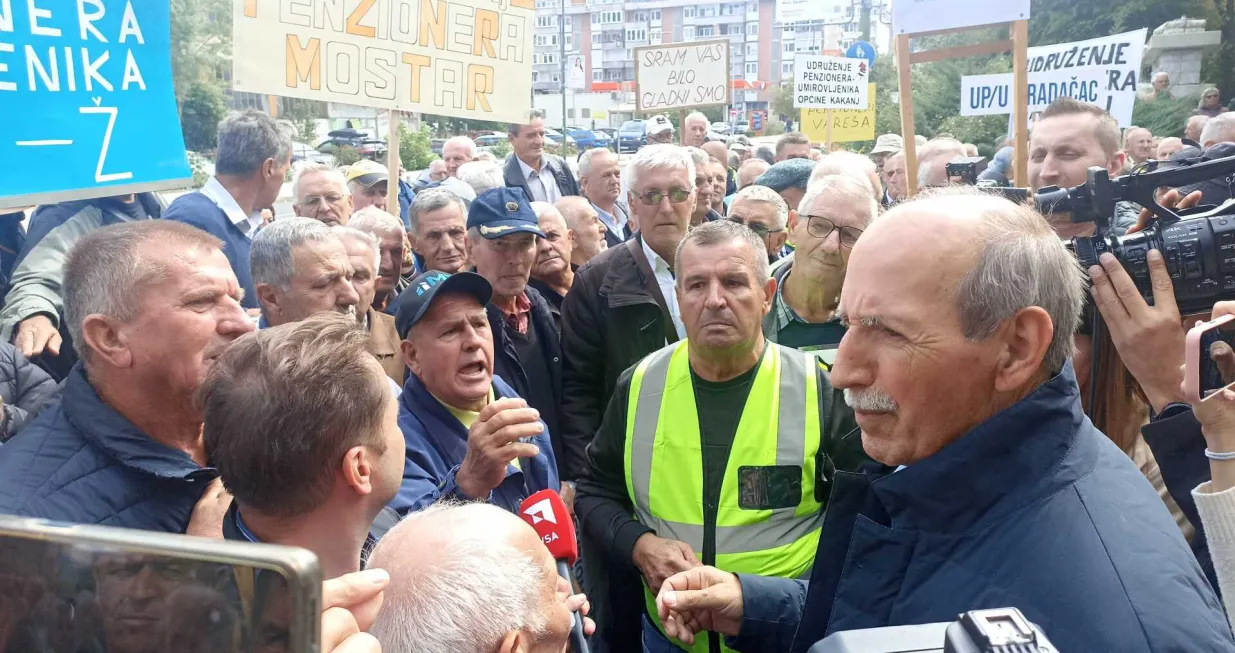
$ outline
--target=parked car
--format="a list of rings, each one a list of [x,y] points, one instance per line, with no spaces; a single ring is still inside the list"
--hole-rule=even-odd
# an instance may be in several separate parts
[[[478,147],[491,147],[508,140],[507,135],[485,134],[473,139]]]
[[[723,122],[713,122],[710,127],[710,131],[712,131],[724,135],[730,135],[732,131],[732,127],[729,123]]]
[[[561,132],[555,129],[550,128],[546,128],[545,133],[546,139],[555,145],[560,146],[563,140],[563,136]],[[567,146],[576,146],[577,144],[574,138],[568,135],[565,138]]]
[[[614,140],[612,136],[603,132],[594,130],[593,133],[595,137],[595,147],[599,147],[603,148],[612,149],[614,144]]]
[[[294,164],[307,161],[324,165],[333,165],[334,161],[334,157],[328,154],[323,153],[307,144],[299,142],[293,142],[292,147],[292,163]]]
[[[617,138],[617,130],[612,128],[602,127],[592,130],[602,133],[606,134],[610,139],[612,141],[616,142]]]
[[[611,147],[612,141],[610,137],[602,132],[582,129],[578,129],[570,131],[568,136],[573,138],[579,149],[583,150],[595,148],[607,148]]]
[[[445,143],[447,139],[435,138],[431,140],[431,148],[432,152],[442,157],[443,148]]]
[[[388,149],[386,142],[384,140],[372,139],[365,139],[360,141],[357,147],[362,157],[377,160],[386,156]]]
[[[646,130],[646,123],[642,120],[630,120],[622,124],[618,130],[617,152],[630,151],[636,151],[647,143]]]
[[[333,154],[338,148],[346,146],[359,149],[361,141],[370,137],[368,135],[357,130],[349,128],[331,131],[327,135],[327,139],[320,143],[316,148],[318,152],[329,154]]]

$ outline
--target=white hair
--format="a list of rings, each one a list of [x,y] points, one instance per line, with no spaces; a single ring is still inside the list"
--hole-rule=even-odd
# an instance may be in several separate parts
[[[733,205],[742,200],[746,200],[770,203],[776,208],[776,227],[782,230],[786,228],[789,209],[784,199],[776,192],[766,186],[750,185],[738,191],[733,200]]]
[[[534,201],[529,204],[538,219],[548,214],[555,215],[565,223],[565,218],[559,210],[552,203],[539,201]]]
[[[965,156],[963,144],[953,139],[941,138],[927,142],[921,149],[918,155],[918,185],[923,188],[945,185],[948,181],[946,174],[946,163],[956,158]],[[942,160],[942,165],[938,164]]]
[[[630,179],[629,188],[633,191],[637,188],[640,171],[646,171],[654,169],[685,169],[691,190],[693,189],[696,169],[692,157],[685,148],[670,144],[655,144],[640,148],[627,165],[625,176]]]
[[[693,111],[687,115],[682,126],[684,130],[686,123],[697,120],[702,120],[710,126],[710,121],[704,113],[697,111]]]
[[[324,242],[336,237],[325,224],[313,219],[301,217],[291,217],[278,220],[257,232],[252,241],[250,256],[251,275],[254,284],[270,284],[282,290],[288,290],[295,271],[294,254],[295,248],[307,242]]]
[[[380,612],[369,631],[380,643],[383,650],[404,653],[491,653],[508,632],[524,631],[535,637],[544,637],[549,617],[540,592],[548,580],[546,570],[524,551],[507,542],[507,529],[484,527],[505,517],[492,512],[502,509],[483,503],[462,504],[438,503],[406,517],[378,543],[369,564],[387,570],[391,577]],[[400,554],[402,539],[422,535],[405,531],[418,530],[441,546],[432,547],[427,560]],[[463,528],[441,528],[445,519]]]
[[[350,238],[360,241],[372,249],[374,257],[374,273],[380,266],[380,260],[381,256],[379,243],[376,237],[372,234],[354,227],[349,222],[348,226],[337,225],[331,228],[332,232],[342,240]]]
[[[501,166],[495,162],[489,161],[473,161],[462,164],[458,169],[457,178],[472,187],[478,196],[488,190],[504,186],[505,184]]]
[[[401,220],[388,212],[373,206],[367,206],[353,213],[347,226],[367,233],[379,238],[384,233],[397,233],[401,234],[404,230],[404,226]]]
[[[690,146],[684,148],[691,158],[697,170],[708,165],[712,159],[711,155],[701,148]]]
[[[583,153],[578,162],[578,171],[580,177],[584,177],[590,174],[593,163],[593,159],[598,157],[611,156],[617,157],[617,155],[606,148],[592,148]]]
[[[1201,132],[1200,142],[1205,149],[1220,142],[1235,142],[1235,112],[1224,112],[1208,120]]]
[[[321,173],[330,178],[335,184],[342,195],[350,195],[351,193],[342,170],[335,167],[315,162],[306,162],[297,169],[292,180],[292,187],[294,203],[300,204],[303,199],[300,188],[301,180],[308,175]]]
[[[826,198],[826,205],[833,207],[847,203],[865,209],[867,226],[879,213],[879,204],[870,192],[868,182],[846,175],[827,175],[816,179],[812,179],[799,205],[800,214],[808,214],[818,203]]]
[[[830,175],[843,175],[862,182],[870,188],[872,195],[877,196],[882,193],[882,188],[873,186],[874,180],[878,175],[876,165],[869,157],[848,151],[836,151],[820,160],[813,169],[810,183]]]
[[[469,159],[475,157],[477,147],[474,140],[467,136],[463,135],[459,135],[446,140],[442,147],[444,153],[446,146],[457,145],[464,145],[469,153]]]
[[[468,212],[464,200],[452,191],[443,187],[439,187],[424,190],[417,194],[408,210],[409,226],[408,232],[419,237],[419,225],[424,214],[442,209],[453,204],[457,205],[465,220]],[[464,167],[474,165],[474,163],[466,163],[459,167],[460,177],[464,171]]]

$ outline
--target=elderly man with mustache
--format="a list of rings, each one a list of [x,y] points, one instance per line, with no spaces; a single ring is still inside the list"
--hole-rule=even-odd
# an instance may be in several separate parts
[[[359,297],[351,282],[353,271],[345,244],[328,226],[314,219],[295,217],[280,220],[259,232],[254,238],[250,256],[250,264],[261,310],[258,329],[296,322],[322,311],[335,311],[356,319]]]

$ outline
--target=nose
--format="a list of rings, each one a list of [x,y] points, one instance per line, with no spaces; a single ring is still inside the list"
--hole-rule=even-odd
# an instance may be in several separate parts
[[[707,293],[705,297],[705,308],[716,310],[723,308],[726,304],[725,296],[722,289],[722,285],[718,282],[713,282],[708,284]]]
[[[839,253],[841,248],[840,241],[840,232],[839,228],[835,228],[823,239],[823,248],[825,252],[832,253]]]
[[[338,287],[338,291],[336,295],[336,305],[341,306],[355,306],[359,300],[358,295],[353,285],[348,280],[343,280]]]
[[[859,339],[850,330],[842,338],[837,350],[837,354],[830,375],[830,379],[834,387],[842,389],[850,389],[867,387],[873,383],[873,370],[862,354],[860,343],[855,342]]]
[[[221,310],[217,320],[216,332],[230,340],[237,338],[256,329],[254,321],[250,319],[246,311],[238,301],[229,297],[226,301],[226,307]]]

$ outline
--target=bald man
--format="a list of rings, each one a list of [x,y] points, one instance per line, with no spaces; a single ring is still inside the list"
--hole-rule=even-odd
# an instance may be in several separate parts
[[[554,206],[563,218],[571,234],[572,244],[570,263],[577,269],[608,248],[606,236],[607,230],[593,204],[584,197],[571,196],[559,200]]]
[[[739,190],[754,183],[758,177],[768,170],[771,164],[759,158],[752,158],[742,163],[738,170],[737,183]]]
[[[1147,129],[1139,127],[1130,127],[1125,134],[1124,151],[1128,158],[1128,166],[1131,167],[1153,158],[1155,154],[1152,133]]]
[[[558,576],[554,560],[536,532],[517,516],[490,504],[474,503],[455,505],[439,503],[405,518],[385,535],[373,552],[368,566],[388,571],[390,578],[378,616],[368,632],[375,636],[384,650],[405,653],[474,653],[559,652],[567,650],[573,611],[588,612],[584,595],[570,595],[570,584]],[[584,619],[584,634],[592,634],[595,628],[590,619]],[[444,618],[442,610],[449,609],[450,618]]]

